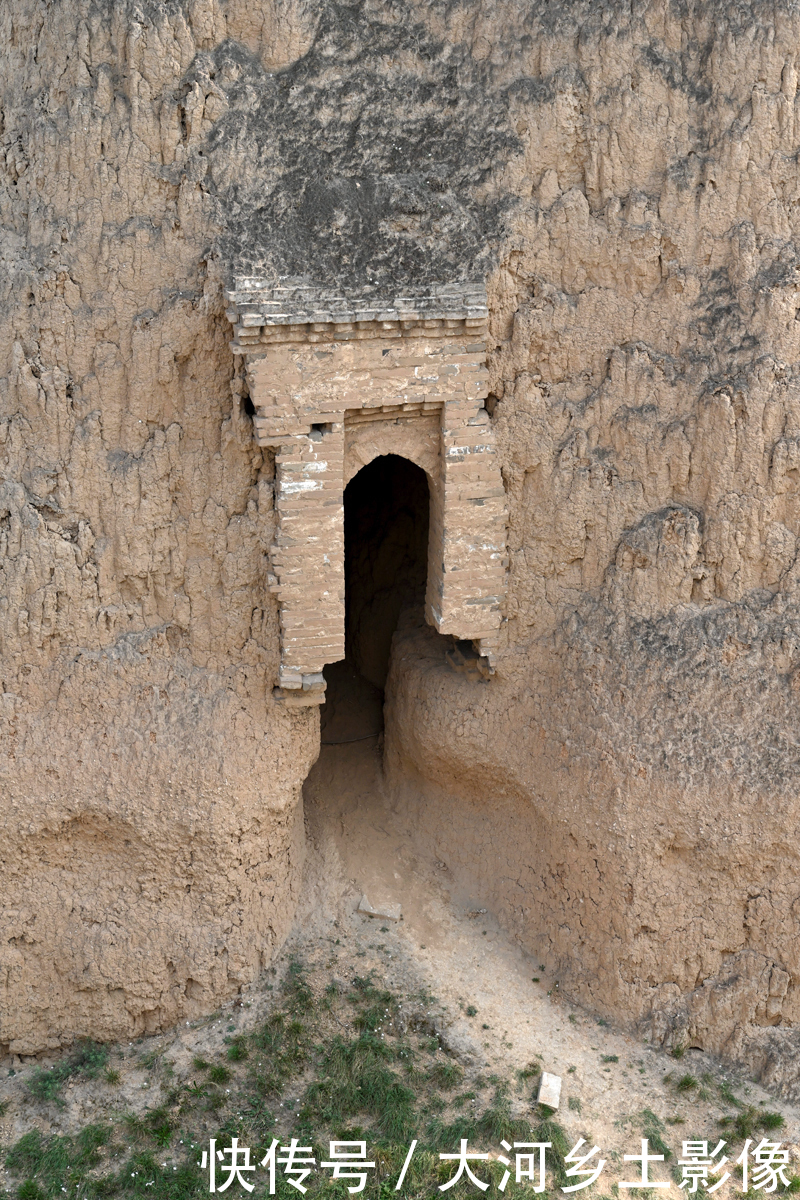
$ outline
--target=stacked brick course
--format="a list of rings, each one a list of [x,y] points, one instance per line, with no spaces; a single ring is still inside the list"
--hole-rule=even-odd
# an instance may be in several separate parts
[[[426,619],[441,632],[474,642],[482,655],[494,660],[505,588],[505,497],[485,402],[487,396],[485,354],[486,299],[481,285],[436,288],[424,296],[381,300],[367,296],[343,297],[306,287],[274,288],[243,278],[228,295],[235,332],[234,353],[244,355],[258,444],[276,448],[278,532],[271,551],[273,590],[279,595],[282,633],[281,696],[290,703],[319,703],[324,695],[323,665],[344,658],[344,484],[377,454],[394,453],[418,462],[428,475],[431,502]]]

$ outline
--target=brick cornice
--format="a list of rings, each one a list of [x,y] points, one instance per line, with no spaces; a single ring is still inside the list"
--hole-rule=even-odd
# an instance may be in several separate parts
[[[237,277],[225,296],[230,305],[227,315],[234,327],[233,352],[241,354],[253,353],[262,345],[291,342],[324,342],[370,338],[439,337],[462,333],[478,338],[484,335],[488,314],[485,287],[479,282],[433,285],[416,294],[386,297],[367,289],[358,294],[344,295],[319,286],[300,284],[275,285],[253,277]]]

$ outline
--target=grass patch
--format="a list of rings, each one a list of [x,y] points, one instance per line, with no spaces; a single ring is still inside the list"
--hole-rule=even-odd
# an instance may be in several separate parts
[[[54,1103],[61,1107],[65,1104],[62,1095],[63,1088],[72,1073],[65,1062],[50,1068],[37,1068],[33,1073],[27,1084],[28,1090],[35,1100],[45,1103]]]
[[[329,986],[329,977],[313,975],[295,961],[271,996],[274,1007],[255,1029],[240,1034],[229,1024],[224,1038],[193,1059],[186,1075],[168,1078],[162,1050],[145,1052],[144,1060],[159,1071],[153,1089],[155,1107],[106,1125],[88,1125],[74,1138],[29,1132],[7,1152],[8,1186],[13,1200],[59,1200],[66,1195],[86,1200],[196,1200],[208,1194],[208,1177],[197,1164],[211,1137],[224,1149],[235,1135],[251,1152],[251,1163],[258,1163],[276,1136],[285,1146],[293,1135],[312,1147],[317,1163],[328,1160],[330,1139],[365,1140],[376,1169],[370,1171],[362,1200],[391,1200],[412,1136],[419,1141],[402,1190],[409,1200],[430,1200],[457,1170],[457,1162],[439,1160],[439,1152],[456,1153],[463,1137],[473,1150],[497,1152],[501,1141],[548,1141],[548,1188],[566,1183],[564,1158],[571,1144],[550,1113],[518,1113],[529,1084],[542,1070],[536,1061],[507,1079],[495,1074],[483,1076],[444,1055],[438,1039],[430,1033],[430,997],[399,997],[371,976],[358,976],[345,988]],[[108,1076],[107,1052],[92,1045],[83,1046],[45,1075],[47,1096],[58,1097],[68,1075]],[[349,1200],[344,1186],[331,1182],[330,1171],[320,1170],[306,1180],[309,1200]],[[503,1173],[502,1163],[488,1161],[474,1164],[477,1176],[497,1188]],[[530,1190],[511,1179],[504,1200],[525,1200]],[[276,1182],[279,1200],[297,1200],[281,1172]],[[452,1191],[452,1200],[467,1200],[475,1189],[460,1182]],[[250,1176],[259,1197],[265,1195],[265,1168]],[[144,1062],[137,1048],[131,1066]]]
[[[86,1126],[75,1138],[64,1136],[44,1137],[38,1129],[30,1130],[7,1153],[5,1163],[7,1171],[25,1176],[18,1193],[22,1200],[39,1196],[52,1197],[64,1195],[62,1189],[66,1186],[68,1193],[74,1194],[88,1181],[91,1171],[101,1162],[101,1152],[110,1140],[111,1131],[104,1127],[93,1124]]]
[[[524,1086],[526,1082],[537,1077],[541,1074],[542,1069],[540,1065],[534,1062],[530,1062],[524,1067],[516,1072],[517,1081],[520,1086]]]
[[[427,1075],[433,1084],[443,1090],[449,1091],[461,1085],[464,1078],[464,1070],[456,1063],[452,1062],[436,1063]]]
[[[70,1060],[73,1071],[88,1079],[94,1079],[107,1069],[109,1054],[109,1048],[87,1039],[79,1042]]]
[[[742,1103],[736,1096],[727,1082],[724,1081],[719,1084],[718,1089],[720,1098],[727,1104],[737,1109],[743,1108]]]
[[[340,1037],[334,1038],[320,1064],[323,1079],[313,1082],[306,1094],[306,1111],[331,1128],[345,1128],[354,1117],[369,1116],[383,1136],[391,1140],[402,1140],[413,1134],[415,1123],[415,1095],[388,1066],[396,1056],[390,1046],[370,1032],[363,1032],[355,1041],[347,1041]]]
[[[561,1125],[551,1117],[544,1117],[536,1127],[530,1140],[534,1142],[551,1142],[552,1147],[548,1154],[548,1160],[552,1172],[553,1182],[557,1187],[564,1187],[567,1183],[565,1158],[570,1149],[570,1144]]]
[[[212,1083],[221,1085],[227,1083],[231,1077],[231,1072],[227,1067],[221,1064],[217,1064],[209,1068],[208,1074],[208,1078]]]
[[[665,1162],[672,1158],[672,1152],[662,1136],[665,1131],[665,1124],[650,1108],[644,1108],[640,1114],[640,1123],[643,1135],[648,1141],[650,1146],[659,1154],[663,1154]]]
[[[310,1014],[315,1005],[313,991],[309,985],[302,965],[295,960],[290,963],[286,978],[283,987],[283,996],[285,1005],[291,1013],[305,1015]]]
[[[289,1080],[301,1069],[307,1060],[310,1047],[308,1031],[303,1023],[282,1012],[275,1012],[251,1038],[254,1064],[252,1070],[253,1083],[268,1096],[278,1094]]]
[[[737,1137],[743,1140],[754,1137],[758,1131],[773,1131],[783,1127],[785,1120],[781,1114],[769,1111],[761,1110],[751,1105],[744,1108],[734,1117],[724,1117],[720,1119],[719,1123],[722,1128],[733,1131]]]
[[[174,1130],[174,1125],[166,1108],[162,1106],[139,1116],[128,1115],[125,1120],[126,1129],[131,1139],[140,1142],[153,1141],[158,1148],[165,1148],[170,1144]]]
[[[230,1061],[235,1062],[245,1061],[249,1055],[249,1051],[247,1047],[246,1039],[242,1035],[232,1038],[227,1050],[227,1056]]]
[[[93,1080],[107,1069],[109,1051],[107,1047],[87,1039],[79,1041],[69,1056],[50,1068],[36,1068],[27,1084],[29,1092],[35,1099],[45,1103],[54,1103],[61,1108],[65,1105],[62,1094],[64,1086],[69,1079],[77,1077]]]

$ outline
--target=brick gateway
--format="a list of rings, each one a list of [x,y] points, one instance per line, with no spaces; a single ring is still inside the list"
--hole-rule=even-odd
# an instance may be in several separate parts
[[[280,602],[281,662],[276,696],[289,703],[314,704],[324,700],[323,665],[341,660],[345,653],[344,560],[344,487],[359,470],[380,455],[395,454],[410,459],[426,472],[431,496],[425,617],[437,631],[470,641],[493,667],[505,590],[506,556],[506,505],[489,417],[486,411],[486,295],[482,286],[470,284],[432,288],[426,295],[386,300],[368,296],[345,297],[310,287],[274,287],[254,278],[238,278],[227,295],[234,331],[233,352],[244,357],[258,444],[275,449],[277,532],[271,551],[270,587]]]

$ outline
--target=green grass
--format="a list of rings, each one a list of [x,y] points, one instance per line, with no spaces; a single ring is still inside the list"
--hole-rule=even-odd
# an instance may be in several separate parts
[[[45,1103],[53,1103],[63,1107],[65,1103],[62,1096],[63,1088],[72,1073],[67,1063],[63,1063],[50,1068],[37,1068],[33,1073],[27,1084],[28,1090],[35,1099]]]
[[[107,1068],[109,1054],[108,1046],[98,1044],[89,1039],[85,1039],[78,1042],[74,1051],[70,1057],[70,1061],[73,1072],[80,1074],[87,1079],[95,1079]]]
[[[38,1196],[51,1197],[63,1195],[62,1189],[66,1186],[68,1193],[75,1194],[90,1177],[90,1172],[101,1162],[101,1152],[110,1140],[111,1130],[93,1124],[87,1126],[75,1137],[44,1137],[37,1128],[25,1134],[7,1154],[5,1162],[9,1172],[26,1176],[18,1192],[20,1200],[32,1200]]]
[[[267,1096],[277,1095],[285,1085],[303,1066],[307,1060],[310,1049],[309,1032],[304,1024],[286,1013],[279,1011],[272,1014],[262,1027],[250,1038],[253,1064],[252,1071],[253,1081]]]
[[[718,1091],[721,1099],[728,1105],[737,1109],[742,1109],[742,1102],[736,1096],[727,1082],[724,1081],[719,1084]]]
[[[534,1142],[550,1142],[552,1147],[548,1154],[554,1184],[561,1187],[567,1184],[565,1157],[569,1153],[570,1144],[560,1124],[551,1117],[544,1117],[536,1127],[530,1140]]]
[[[45,1103],[52,1103],[60,1107],[64,1107],[63,1092],[64,1086],[68,1080],[75,1077],[93,1080],[107,1070],[109,1051],[107,1047],[87,1039],[78,1042],[67,1058],[50,1068],[36,1068],[27,1084],[29,1092],[35,1099]]]
[[[295,1014],[308,1014],[313,1010],[314,1006],[313,992],[308,983],[301,964],[294,960],[289,967],[287,977],[283,989],[284,1001],[289,1011]]]
[[[536,1062],[506,1080],[498,1075],[476,1076],[444,1054],[437,1037],[429,1035],[410,1043],[398,996],[377,984],[371,976],[356,978],[342,996],[292,962],[281,987],[275,990],[273,1011],[248,1033],[229,1032],[223,1043],[195,1058],[186,1078],[168,1077],[160,1052],[146,1055],[160,1071],[157,1106],[106,1124],[89,1124],[74,1137],[29,1132],[6,1152],[9,1192],[13,1200],[173,1200],[195,1200],[208,1194],[208,1177],[196,1165],[211,1136],[224,1149],[235,1135],[257,1164],[274,1138],[299,1137],[320,1163],[328,1158],[330,1139],[365,1140],[376,1167],[369,1177],[363,1200],[391,1200],[412,1137],[419,1141],[403,1187],[403,1198],[429,1200],[457,1169],[453,1162],[439,1160],[439,1152],[457,1152],[460,1138],[468,1138],[470,1149],[498,1151],[500,1141],[551,1141],[548,1163],[551,1188],[565,1182],[564,1157],[570,1146],[559,1124],[543,1111],[518,1114],[526,1083],[540,1072]],[[84,1044],[44,1075],[48,1086],[36,1085],[46,1100],[56,1099],[69,1075],[91,1077],[108,1073],[106,1049]],[[348,1192],[321,1170],[306,1180],[309,1200],[348,1200]],[[476,1174],[496,1187],[503,1175],[502,1165],[492,1161],[475,1164]],[[511,1179],[503,1199],[526,1200],[531,1191]],[[451,1190],[449,1200],[467,1200],[476,1193],[472,1185],[460,1183]],[[250,1179],[257,1184],[254,1200],[266,1196],[266,1171],[260,1167]],[[276,1191],[281,1200],[296,1200],[295,1192],[279,1172]]]
[[[743,1140],[754,1137],[758,1131],[773,1131],[782,1128],[785,1123],[783,1116],[778,1113],[762,1110],[751,1105],[741,1109],[735,1117],[723,1117],[719,1123],[722,1128],[733,1131],[737,1137]]]
[[[516,1072],[518,1084],[521,1088],[528,1081],[539,1076],[542,1070],[541,1066],[537,1063],[533,1062],[529,1062],[525,1067]]]
[[[396,1059],[396,1052],[372,1032],[362,1032],[356,1040],[347,1040],[339,1036],[333,1039],[321,1061],[320,1068],[323,1078],[312,1083],[306,1094],[306,1111],[321,1123],[335,1129],[344,1129],[354,1117],[369,1116],[381,1134],[389,1140],[402,1140],[413,1134],[415,1095],[390,1067]]]
[[[648,1139],[649,1145],[657,1154],[663,1154],[666,1163],[672,1156],[672,1152],[662,1136],[665,1131],[665,1124],[650,1108],[645,1108],[640,1112],[639,1120],[643,1136]]]
[[[227,1051],[227,1056],[230,1061],[235,1062],[243,1061],[247,1059],[249,1055],[249,1051],[247,1047],[246,1040],[243,1036],[238,1035],[232,1039]]]
[[[217,1084],[225,1084],[230,1080],[231,1074],[230,1070],[225,1066],[220,1063],[209,1068],[208,1073],[208,1077],[211,1082]]]
[[[442,1062],[435,1064],[429,1073],[429,1078],[434,1085],[445,1091],[451,1091],[462,1083],[464,1076],[464,1070],[455,1062]]]

